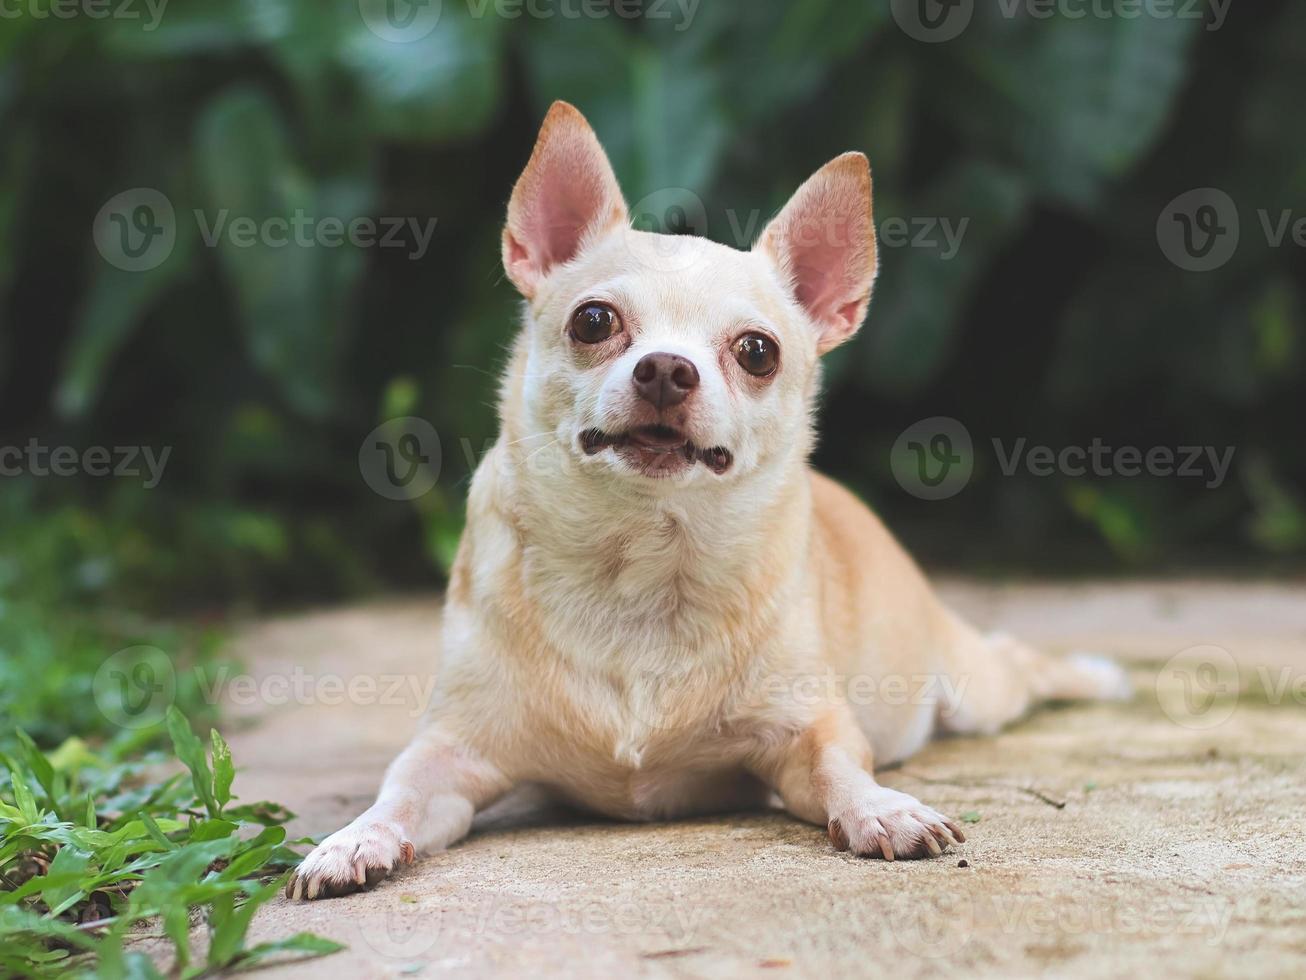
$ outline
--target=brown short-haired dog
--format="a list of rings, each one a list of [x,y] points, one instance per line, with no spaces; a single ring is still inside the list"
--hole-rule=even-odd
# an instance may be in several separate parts
[[[992,732],[1043,699],[1122,697],[1128,688],[1120,668],[1099,658],[1053,659],[1009,639],[982,636],[940,604],[916,566],[864,504],[808,467],[821,355],[851,337],[865,318],[877,269],[869,165],[860,153],[841,155],[808,179],[748,253],[689,236],[671,237],[635,231],[606,156],[580,112],[557,102],[512,196],[502,242],[505,269],[527,303],[502,390],[500,439],[477,470],[448,597],[438,692],[422,731],[389,768],[376,804],[309,854],[288,887],[289,894],[314,899],[365,887],[420,850],[443,848],[466,834],[476,812],[519,783],[545,784],[573,803],[622,818],[649,819],[764,804],[775,795],[794,816],[826,826],[836,847],[886,859],[927,857],[964,839],[959,826],[910,796],[878,785],[872,765],[906,758],[937,732]]]

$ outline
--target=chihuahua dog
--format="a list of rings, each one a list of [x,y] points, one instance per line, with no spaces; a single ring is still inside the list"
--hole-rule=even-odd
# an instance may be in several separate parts
[[[524,320],[502,385],[500,438],[477,469],[448,593],[437,692],[419,734],[389,767],[375,805],[313,849],[286,887],[289,896],[315,899],[368,887],[419,852],[442,849],[468,834],[474,814],[520,783],[542,784],[572,804],[617,818],[645,820],[780,804],[797,818],[826,827],[836,849],[887,860],[933,856],[965,839],[960,826],[913,797],[877,784],[874,766],[905,759],[937,732],[993,733],[1041,700],[1124,697],[1126,677],[1113,662],[1088,656],[1054,659],[1008,638],[983,636],[941,604],[916,566],[871,512],[849,492],[808,468],[822,355],[852,337],[866,315],[877,268],[869,163],[861,153],[844,153],[808,179],[747,253],[692,236],[665,236],[634,230],[608,159],[583,115],[566,103],[553,105],[509,203],[502,250],[506,274],[525,299]],[[939,682],[922,693],[919,677]]]

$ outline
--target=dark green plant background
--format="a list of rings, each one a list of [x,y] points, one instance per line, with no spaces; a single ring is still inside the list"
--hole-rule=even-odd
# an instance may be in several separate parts
[[[129,19],[0,18],[0,445],[174,447],[162,484],[145,492],[137,480],[0,477],[0,594],[174,611],[323,600],[387,588],[437,586],[457,537],[470,463],[494,434],[495,377],[515,326],[517,299],[499,269],[498,234],[507,196],[550,101],[565,97],[585,111],[608,148],[629,200],[684,187],[708,203],[708,235],[735,245],[755,211],[764,221],[811,171],[844,149],[867,151],[875,172],[877,217],[969,219],[958,254],[945,260],[939,248],[885,247],[876,298],[864,333],[831,358],[818,464],[855,487],[930,565],[979,571],[1093,572],[1295,567],[1306,549],[1303,440],[1303,249],[1266,243],[1255,210],[1306,215],[1306,10],[1285,0],[1239,5],[1214,32],[1200,19],[1000,16],[982,1],[968,30],[950,43],[921,44],[894,24],[887,1],[703,0],[691,21],[473,16],[480,4],[446,0],[437,30],[413,44],[387,42],[369,30],[355,0],[172,0],[154,31]],[[1047,445],[1236,446],[1230,478],[1213,490],[1198,479],[1003,477],[988,442],[1022,437]],[[317,218],[365,215],[439,219],[429,253],[414,262],[405,249],[204,246],[191,213],[286,217],[300,209]],[[361,438],[384,418],[413,414],[430,420],[444,440],[443,472],[436,490],[414,503],[391,503],[368,490],[356,464]],[[920,502],[895,483],[888,448],[907,424],[937,414],[962,420],[979,446],[971,485],[949,501]],[[1157,247],[1156,218],[1178,193],[1208,185],[1226,190],[1242,210],[1243,240],[1232,262],[1208,274],[1180,271]],[[170,258],[149,272],[120,272],[91,243],[93,217],[115,193],[155,187],[176,207],[178,239]]]

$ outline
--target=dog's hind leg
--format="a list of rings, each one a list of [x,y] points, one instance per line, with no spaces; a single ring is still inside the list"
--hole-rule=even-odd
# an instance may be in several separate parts
[[[1040,703],[1057,700],[1123,700],[1131,697],[1131,687],[1123,668],[1107,658],[1091,654],[1072,654],[1064,658],[1051,656],[1004,634],[982,635],[955,617],[955,641],[947,652],[948,688],[940,699],[939,722],[941,730],[961,734],[992,734]]]

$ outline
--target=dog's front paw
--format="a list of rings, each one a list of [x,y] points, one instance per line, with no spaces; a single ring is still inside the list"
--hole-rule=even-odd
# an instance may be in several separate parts
[[[875,791],[864,794],[830,818],[828,825],[829,838],[838,850],[851,852],[859,856],[913,859],[938,856],[951,845],[964,842],[965,836],[959,826],[907,794],[878,787]]]
[[[393,822],[369,817],[365,814],[343,829],[331,835],[315,848],[293,873],[287,883],[285,893],[287,898],[309,900],[343,895],[372,887],[380,881],[399,863],[411,864],[415,857],[415,846],[405,837],[402,828]]]

